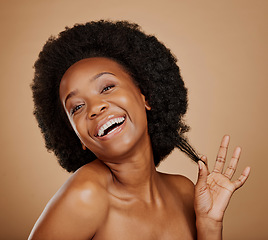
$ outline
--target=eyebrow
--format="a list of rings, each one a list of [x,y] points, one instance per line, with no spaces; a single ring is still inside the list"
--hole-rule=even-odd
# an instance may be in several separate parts
[[[107,74],[115,76],[116,75],[110,72],[102,72],[97,74],[92,78],[91,77],[90,82],[97,80],[97,79],[103,75]],[[67,100],[72,97],[76,95],[78,92],[78,90],[73,90],[75,91],[72,91],[66,96],[65,101],[65,106],[67,101]]]

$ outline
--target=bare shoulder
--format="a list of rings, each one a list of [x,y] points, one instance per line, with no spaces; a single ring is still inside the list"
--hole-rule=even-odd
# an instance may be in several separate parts
[[[169,205],[172,209],[172,211],[176,213],[173,217],[174,218],[181,223],[182,228],[188,229],[194,237],[196,234],[195,220],[194,201],[194,185],[192,181],[186,177],[181,175],[170,174],[162,173],[158,172],[161,180],[161,185],[163,184],[166,194],[165,193],[166,198],[172,199]]]
[[[192,181],[186,177],[181,175],[170,174],[162,173],[159,172],[161,178],[170,189],[171,190],[176,194],[180,195],[181,198],[186,202],[193,202],[194,196],[194,185]]]
[[[107,185],[111,176],[109,169],[103,164],[97,160],[82,167],[75,172],[59,190],[49,202],[37,222],[33,229],[29,239],[88,239],[92,238],[100,226],[106,219],[109,209],[107,190]]]

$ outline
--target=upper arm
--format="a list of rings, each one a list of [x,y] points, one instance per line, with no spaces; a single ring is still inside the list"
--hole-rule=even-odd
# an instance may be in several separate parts
[[[71,239],[91,239],[105,219],[108,211],[107,197],[102,188],[95,183],[88,183],[80,185],[75,184],[62,189],[54,196],[48,204],[35,225],[29,238],[30,239],[39,239],[37,240],[47,239],[51,240],[55,239],[59,240],[62,239],[66,240]]]

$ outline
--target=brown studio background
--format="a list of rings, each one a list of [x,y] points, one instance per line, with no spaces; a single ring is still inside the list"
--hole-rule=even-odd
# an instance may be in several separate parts
[[[191,1],[175,0],[158,1],[148,0],[125,1],[121,0],[79,0],[75,1],[66,0],[48,1],[34,0],[15,0],[0,2],[0,24],[1,28],[0,47],[0,69],[1,93],[0,98],[1,120],[1,159],[0,182],[1,190],[0,239],[26,239],[34,223],[48,201],[69,176],[59,167],[53,154],[47,153],[42,137],[32,113],[33,105],[29,86],[33,76],[32,66],[41,48],[49,36],[63,30],[67,26],[92,20],[107,19],[119,20],[124,19],[136,22],[148,33],[154,34],[170,48],[177,57],[186,85],[189,89],[189,109],[185,119],[192,128],[188,136],[199,152],[208,156],[212,168],[222,134],[231,134],[231,152],[237,144],[243,148],[242,158],[236,176],[240,174],[243,168],[249,164],[253,169],[248,181],[242,189],[234,194],[224,219],[224,239],[253,239],[257,240],[268,239],[266,215],[268,211],[268,192],[265,184],[268,179],[267,147],[268,119],[267,96],[268,30],[268,1],[264,0]],[[197,174],[197,166],[176,149],[158,168],[162,171],[184,174],[195,182]]]

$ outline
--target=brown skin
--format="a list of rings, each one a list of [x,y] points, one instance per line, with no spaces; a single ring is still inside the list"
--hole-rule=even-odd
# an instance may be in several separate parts
[[[82,167],[74,173],[50,201],[34,227],[29,239],[65,239],[92,239],[96,240],[123,239],[173,239],[196,239],[198,234],[198,239],[221,239],[222,219],[232,193],[244,183],[249,173],[249,169],[245,170],[239,181],[230,182],[233,172],[229,169],[226,175],[222,174],[223,163],[218,161],[213,172],[208,176],[208,171],[205,165],[200,163],[199,179],[195,188],[191,181],[182,176],[165,174],[157,172],[154,165],[152,148],[147,129],[146,111],[150,111],[150,106],[127,72],[120,65],[113,61],[105,58],[92,58],[79,61],[70,67],[63,76],[60,86],[60,98],[74,130],[80,139],[83,148],[87,147],[96,155],[98,159]],[[100,127],[111,119],[125,117],[125,122],[113,132],[102,137],[97,136]],[[218,160],[225,159],[229,139],[226,135],[223,141]],[[235,156],[231,161],[230,166],[235,170],[241,150],[236,150]]]

